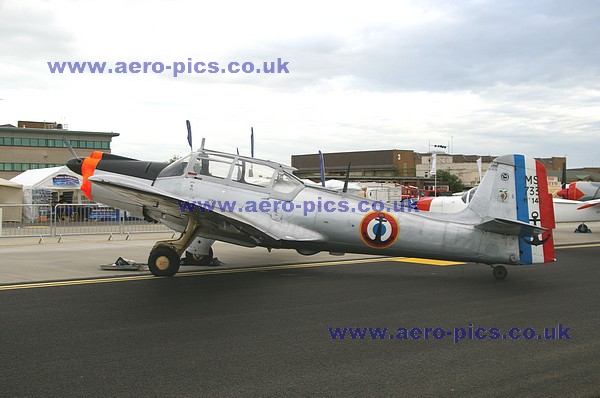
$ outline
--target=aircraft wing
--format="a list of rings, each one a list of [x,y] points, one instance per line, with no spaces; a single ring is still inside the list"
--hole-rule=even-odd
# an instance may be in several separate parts
[[[593,206],[600,205],[600,199],[595,199],[593,200],[583,202],[586,203],[576,209],[579,210],[580,210],[588,208]]]
[[[246,220],[241,220],[232,213],[219,212],[194,205],[193,210],[189,211],[183,204],[188,202],[184,199],[176,197],[171,194],[152,186],[137,183],[130,179],[117,176],[112,176],[108,179],[101,176],[93,176],[88,178],[92,183],[123,196],[146,208],[153,214],[157,213],[182,219],[188,217],[194,217],[201,227],[200,235],[209,238],[246,246],[253,247],[259,244],[277,247],[276,242],[284,238],[272,232],[268,232],[256,225]]]

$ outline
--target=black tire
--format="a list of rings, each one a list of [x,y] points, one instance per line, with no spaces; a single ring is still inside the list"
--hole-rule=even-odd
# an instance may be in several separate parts
[[[173,276],[178,272],[180,265],[180,260],[178,254],[172,249],[168,247],[162,246],[153,250],[149,255],[148,264],[149,269],[154,276]]]
[[[213,265],[214,253],[212,247],[210,247],[208,255],[201,256],[197,256],[187,251],[185,254],[186,258],[186,262],[185,260],[186,265],[195,265],[208,266]]]
[[[508,273],[507,269],[503,266],[495,266],[493,269],[493,276],[498,280],[502,280],[506,278]]]
[[[582,223],[577,227],[577,231],[580,233],[588,233],[589,231],[589,229],[587,225]]]

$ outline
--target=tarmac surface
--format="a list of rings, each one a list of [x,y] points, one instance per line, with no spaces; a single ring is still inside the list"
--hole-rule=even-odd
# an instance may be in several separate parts
[[[120,256],[141,263],[146,263],[150,251],[156,241],[171,238],[173,232],[131,234],[128,240],[126,235],[113,235],[109,241],[109,235],[75,235],[59,237],[43,237],[43,244],[38,237],[0,238],[0,251],[2,258],[0,265],[0,285],[4,284],[85,278],[94,278],[140,274],[149,276],[149,272],[101,270],[101,265],[114,263]],[[270,254],[265,248],[247,248],[216,242],[213,246],[215,256],[224,263],[220,268],[230,268],[299,263],[371,258],[379,258],[372,256],[347,254],[343,256],[332,256],[327,253],[321,253],[311,256],[303,256],[292,250],[273,250]],[[560,223],[554,233],[555,245],[582,244],[592,242],[600,242],[600,222],[586,223],[593,232],[588,234],[573,233],[578,223]],[[196,267],[186,266],[181,268],[180,272],[214,269],[216,267]]]
[[[469,264],[438,266],[406,259],[365,256],[334,257],[324,254],[306,257],[290,251],[238,248],[216,243],[215,255],[227,264],[219,267],[184,267],[176,278],[156,278],[144,272],[99,270],[100,264],[111,263],[119,256],[145,262],[154,241],[171,235],[134,235],[130,242],[119,236],[109,242],[102,236],[65,237],[61,244],[46,238],[45,244],[37,244],[38,238],[0,239],[0,396],[157,396],[577,396],[600,396],[600,266],[600,223],[589,223],[593,234],[573,234],[576,225],[561,225],[555,232],[557,263],[526,267],[510,267],[507,280],[495,281],[488,266]],[[477,328],[498,328],[504,335],[512,328],[531,328],[543,335],[544,328],[569,329],[553,339],[465,339],[455,343],[453,338],[403,339],[396,335],[398,328],[433,328],[473,330]],[[330,328],[388,328],[385,338],[332,339]]]

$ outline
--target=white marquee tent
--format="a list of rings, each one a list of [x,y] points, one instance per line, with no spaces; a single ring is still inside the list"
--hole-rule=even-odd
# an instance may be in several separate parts
[[[35,169],[28,170],[11,179],[10,181],[22,185],[23,199],[22,203],[29,206],[24,207],[23,216],[25,222],[31,222],[38,219],[39,215],[39,205],[52,205],[53,201],[52,197],[54,192],[55,200],[66,194],[73,198],[73,202],[79,202],[80,196],[81,176],[73,172],[65,166],[51,168]]]

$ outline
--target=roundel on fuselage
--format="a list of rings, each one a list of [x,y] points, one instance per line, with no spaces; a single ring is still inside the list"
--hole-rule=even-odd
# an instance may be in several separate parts
[[[397,220],[391,214],[383,212],[370,212],[362,220],[360,226],[360,232],[362,240],[369,246],[376,248],[385,248],[393,244],[397,239],[399,232],[399,226]]]

